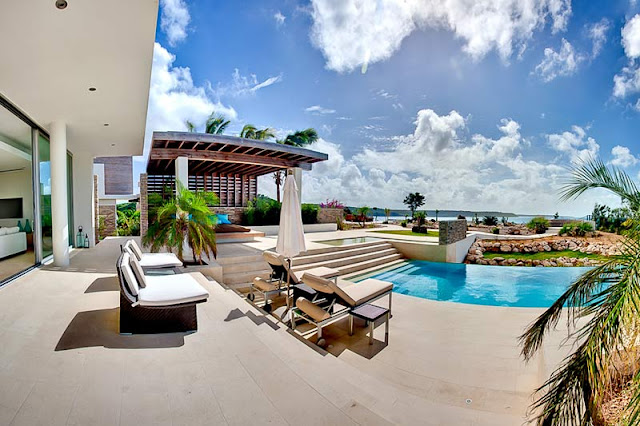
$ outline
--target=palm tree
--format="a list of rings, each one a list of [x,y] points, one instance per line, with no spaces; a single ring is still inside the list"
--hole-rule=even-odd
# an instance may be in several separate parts
[[[219,114],[217,115],[213,112],[212,112],[206,122],[205,129],[205,133],[212,134],[222,134],[230,124],[230,120],[227,120],[224,116]]]
[[[631,178],[623,171],[614,167],[607,167],[602,161],[591,159],[574,166],[571,173],[571,178],[562,190],[562,199],[572,200],[591,188],[604,188],[616,194],[632,209],[633,228],[626,233],[620,255],[589,271],[576,280],[557,301],[530,325],[520,338],[523,356],[528,362],[541,349],[546,333],[555,328],[565,306],[568,313],[569,337],[575,341],[575,351],[566,358],[560,366],[538,390],[538,398],[531,407],[538,425],[603,425],[602,406],[617,384],[630,383],[628,390],[633,396],[626,407],[625,424],[637,424],[640,419],[640,355],[637,350],[639,336],[638,319],[640,315],[640,222],[638,218],[640,203],[640,192]]]
[[[361,219],[362,223],[362,228],[366,228],[366,219],[371,209],[367,206],[364,206],[357,209],[358,217],[358,219]]]
[[[439,209],[435,209],[435,221],[438,222],[438,221],[439,211],[440,213]]]
[[[191,249],[194,262],[202,263],[202,256],[205,255],[209,258],[215,258],[217,254],[215,231],[216,218],[208,208],[212,205],[217,205],[219,201],[215,193],[202,191],[192,192],[178,182],[177,196],[172,198],[159,207],[156,214],[156,220],[151,223],[147,232],[142,241],[145,246],[149,246],[152,252],[157,252],[162,246],[170,252],[175,251],[179,259],[183,260],[183,250],[185,240]]]
[[[255,139],[255,137],[257,129],[254,125],[250,124],[245,124],[247,125],[244,125],[238,137],[250,139]]]
[[[254,125],[250,124],[245,124],[242,129],[239,136],[243,138],[249,139],[260,140],[266,140],[275,137],[275,131],[271,128],[257,129]]]
[[[188,132],[196,132],[196,128],[195,124],[191,121],[190,120],[186,120],[185,123]]]
[[[386,219],[387,223],[389,220],[389,218],[391,213],[391,209],[387,208],[386,209],[385,207],[384,212]]]
[[[315,143],[319,138],[316,130],[312,128],[309,128],[297,131],[286,136],[284,139],[276,140],[277,143],[290,146],[303,147]],[[281,170],[274,172],[273,176],[276,184],[277,200],[279,203],[280,199],[280,187],[284,179],[284,172]]]

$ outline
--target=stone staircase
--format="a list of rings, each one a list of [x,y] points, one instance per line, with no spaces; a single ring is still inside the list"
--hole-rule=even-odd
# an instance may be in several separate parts
[[[389,242],[382,241],[378,242],[371,242],[341,246],[328,246],[324,248],[312,249],[293,259],[293,271],[301,271],[322,266],[328,267],[338,270],[341,276],[352,276],[369,272],[376,269],[388,267],[404,261],[402,256]],[[245,288],[256,276],[267,278],[271,270],[261,255],[248,256],[218,259],[223,268],[223,283],[232,288]]]

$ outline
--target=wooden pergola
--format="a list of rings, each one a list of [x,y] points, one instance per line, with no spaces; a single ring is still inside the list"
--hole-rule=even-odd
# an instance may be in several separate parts
[[[176,159],[183,157],[188,159],[189,188],[193,190],[198,189],[212,191],[218,194],[222,206],[235,207],[243,207],[257,195],[257,177],[281,170],[298,168],[304,170],[311,170],[313,163],[328,160],[327,154],[301,148],[269,142],[246,139],[237,137],[187,132],[154,132],[147,168],[148,193],[161,192],[166,186],[175,187]]]

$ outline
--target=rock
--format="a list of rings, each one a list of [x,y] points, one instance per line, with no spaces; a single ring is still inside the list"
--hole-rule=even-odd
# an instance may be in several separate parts
[[[511,245],[507,244],[504,244],[500,246],[500,252],[504,252],[507,253],[512,251],[512,249]]]
[[[543,260],[541,264],[543,265],[541,266],[547,267],[551,266],[551,262],[547,260]]]
[[[516,263],[516,266],[523,266],[525,265],[523,261],[520,261]]]
[[[563,265],[563,266],[568,267],[572,267],[573,265],[573,263],[569,262],[565,262]]]
[[[492,259],[495,260],[497,262],[501,262],[505,260],[505,258],[501,257],[496,257]]]
[[[517,260],[512,258],[510,259],[509,260],[508,258],[507,263],[511,265],[515,265],[517,262]]]
[[[489,259],[489,265],[495,266],[499,264],[498,263],[495,259],[491,259],[490,261]]]

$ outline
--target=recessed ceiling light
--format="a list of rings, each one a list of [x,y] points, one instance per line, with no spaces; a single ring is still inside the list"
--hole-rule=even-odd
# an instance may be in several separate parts
[[[115,147],[115,145],[117,144],[113,143],[112,142],[111,147]]]
[[[66,8],[68,4],[66,0],[56,0],[55,5],[58,9],[62,10]]]
[[[94,87],[89,87],[89,88],[88,90],[92,92],[96,91],[97,89]]]
[[[109,123],[105,123],[103,124],[105,127],[109,126]]]

